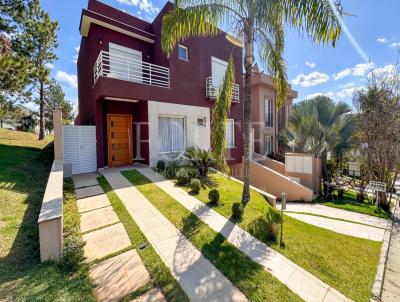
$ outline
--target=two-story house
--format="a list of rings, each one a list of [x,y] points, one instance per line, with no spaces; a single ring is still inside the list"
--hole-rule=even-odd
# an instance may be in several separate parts
[[[243,153],[243,138],[242,131],[243,113],[242,90],[242,47],[240,42],[224,32],[212,37],[190,37],[177,46],[169,57],[164,54],[161,47],[162,17],[174,7],[171,3],[167,3],[151,23],[147,22],[95,0],[89,0],[87,9],[83,9],[80,24],[81,42],[77,65],[78,81],[79,113],[75,125],[96,125],[97,153],[97,168],[141,162],[154,166],[159,159],[173,159],[184,151],[187,146],[194,145],[204,149],[210,149],[211,133],[211,113],[217,91],[225,73],[230,55],[234,57],[236,84],[229,119],[227,134],[230,164],[241,162]]]
[[[261,155],[268,155],[272,153],[285,153],[285,147],[279,145],[279,132],[287,125],[290,109],[294,99],[297,98],[297,91],[292,90],[290,86],[285,103],[276,111],[276,93],[273,82],[271,77],[259,71],[255,68],[252,81],[252,117],[254,136],[254,152]]]

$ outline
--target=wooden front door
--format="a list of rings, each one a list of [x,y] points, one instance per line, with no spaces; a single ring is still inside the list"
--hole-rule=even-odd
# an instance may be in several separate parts
[[[107,117],[108,141],[108,164],[111,168],[111,166],[123,165],[132,164],[133,155],[132,136],[132,115],[112,114],[108,114]]]

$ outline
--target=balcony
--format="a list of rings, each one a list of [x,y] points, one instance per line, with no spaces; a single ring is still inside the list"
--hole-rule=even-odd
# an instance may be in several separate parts
[[[222,83],[214,81],[212,77],[207,77],[206,80],[206,98],[211,100],[216,99],[217,96],[222,86]],[[238,84],[234,84],[233,91],[232,102],[236,102],[236,103],[240,102],[239,90],[239,86]]]
[[[169,68],[149,63],[119,55],[110,53],[105,51],[101,51],[93,67],[94,85],[101,76],[118,79],[131,82],[154,86],[165,88],[170,88],[170,77]]]

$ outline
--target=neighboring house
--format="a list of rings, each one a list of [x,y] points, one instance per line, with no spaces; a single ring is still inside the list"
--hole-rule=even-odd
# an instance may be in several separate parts
[[[75,121],[76,125],[95,125],[97,144],[97,167],[101,167],[142,162],[154,166],[159,159],[171,160],[180,155],[187,146],[194,145],[204,149],[210,149],[210,132],[211,112],[214,104],[216,91],[224,76],[230,54],[233,54],[236,73],[236,81],[234,97],[230,112],[227,137],[231,164],[241,162],[243,153],[243,136],[241,131],[243,118],[242,85],[242,47],[240,42],[223,32],[216,37],[192,37],[177,45],[169,58],[163,53],[161,46],[161,29],[163,15],[172,9],[173,5],[168,2],[151,24],[98,1],[89,0],[87,9],[83,9],[80,24],[81,42],[77,65],[78,77],[79,113]]]
[[[277,111],[276,108],[276,95],[273,83],[271,77],[259,71],[255,68],[252,84],[253,89],[252,96],[252,118],[254,133],[254,152],[263,155],[267,155],[273,153],[285,153],[285,147],[278,144],[278,137],[279,131],[285,127],[287,123],[291,105],[292,105],[294,99],[297,98],[297,91],[292,90],[290,86],[285,104]]]

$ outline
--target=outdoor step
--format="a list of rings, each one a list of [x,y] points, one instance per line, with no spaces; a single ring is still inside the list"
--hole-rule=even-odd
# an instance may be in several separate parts
[[[104,194],[104,192],[101,186],[97,185],[95,186],[87,187],[75,189],[75,195],[76,199],[80,199],[88,197],[97,195]]]
[[[90,276],[94,283],[94,287],[93,291],[97,301],[119,301],[120,299],[146,285],[150,280],[149,274],[136,250],[130,250],[126,252],[106,260],[94,266],[90,270]],[[157,297],[155,292],[153,295],[149,294],[149,298]],[[136,300],[139,301],[163,301],[161,300]]]
[[[90,262],[104,257],[114,253],[130,246],[131,244],[130,240],[126,231],[122,223],[119,223],[114,225],[95,231],[85,234],[82,237],[86,244],[84,248],[84,253],[86,258],[86,262]]]
[[[118,222],[119,220],[117,215],[111,206],[87,212],[81,214],[80,222],[80,226],[81,232],[85,232],[99,228],[108,225]]]
[[[74,178],[74,185],[75,189],[82,188],[82,187],[86,187],[98,185],[98,182],[96,178],[87,178],[89,179],[75,180]]]
[[[77,200],[77,205],[79,214],[80,213],[85,212],[105,207],[110,205],[110,203],[106,195],[104,194],[100,194],[102,195],[97,195]]]
[[[160,290],[158,289],[151,289],[151,290],[147,292],[139,297],[135,299],[130,301],[131,302],[167,302],[167,301]]]
[[[94,172],[92,173],[77,174],[72,176],[72,177],[74,181],[89,179],[97,179],[100,175],[96,172]]]

